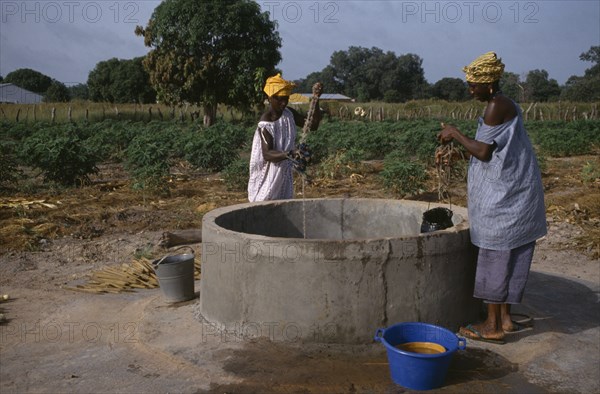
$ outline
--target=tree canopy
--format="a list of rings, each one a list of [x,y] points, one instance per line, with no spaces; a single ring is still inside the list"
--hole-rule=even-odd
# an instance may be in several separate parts
[[[446,77],[441,79],[432,85],[430,94],[433,97],[449,101],[467,101],[470,97],[468,93],[467,86],[466,82],[462,79],[458,78],[450,78]]]
[[[12,83],[23,89],[29,90],[29,91],[44,95],[52,83],[52,78],[40,72],[27,68],[21,68],[7,74],[2,83]]]
[[[150,84],[148,74],[145,70],[142,63],[144,58],[139,57],[129,60],[125,60],[114,58],[104,61],[99,62],[89,74],[87,83],[89,91],[89,96],[92,101],[102,101],[114,103],[151,103],[156,101],[156,92]]]
[[[310,91],[310,86],[318,80],[323,82],[325,91],[333,93],[342,93],[363,102],[368,101],[378,101],[399,102],[422,97],[426,94],[427,83],[424,77],[421,58],[414,54],[407,54],[398,56],[392,51],[385,52],[378,48],[367,48],[351,46],[347,51],[335,51],[330,58],[330,64],[320,72],[312,73],[305,79],[298,81],[300,88],[306,91]]]
[[[151,83],[157,89],[159,100],[178,105],[186,102],[203,105],[206,125],[214,123],[217,104],[221,103],[244,109],[263,100],[262,87],[267,77],[274,74],[275,66],[281,59],[279,51],[281,40],[275,24],[256,2],[244,0],[164,0],[154,11],[146,27],[136,26],[136,34],[143,36],[145,45],[152,48],[144,60],[144,65],[150,76]]]
[[[50,86],[46,91],[44,97],[44,102],[67,102],[71,100],[69,89],[62,83],[58,81],[53,80]]]
[[[596,101],[600,100],[600,46],[592,46],[588,51],[581,54],[580,56],[580,60],[594,63],[590,68],[585,70],[584,76],[571,76],[567,81],[561,95],[561,98],[573,101]]]

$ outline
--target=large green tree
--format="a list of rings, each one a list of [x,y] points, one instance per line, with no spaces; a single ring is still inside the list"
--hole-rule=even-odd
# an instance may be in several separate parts
[[[275,24],[256,2],[244,0],[164,0],[154,11],[146,27],[136,26],[136,34],[143,36],[145,45],[152,48],[143,63],[150,75],[151,83],[157,90],[159,99],[167,103],[179,105],[186,102],[202,105],[204,109],[204,123],[209,126],[215,121],[217,105],[221,103],[245,109],[262,100],[261,88],[266,78],[272,74],[275,66],[281,59],[279,51],[281,40]]]
[[[446,77],[441,79],[431,86],[430,90],[432,97],[438,98],[443,100],[452,101],[466,101],[470,97],[468,93],[467,85],[464,80],[459,78],[454,78]]]
[[[2,83],[12,83],[24,89],[40,94],[44,94],[48,89],[52,83],[52,78],[37,71],[26,68],[21,68],[7,74]]]
[[[427,86],[422,65],[422,61],[419,56],[412,54],[398,56],[392,51],[385,52],[378,48],[367,48],[351,46],[347,51],[337,51],[332,54],[329,65],[321,72],[322,76],[333,82],[335,86],[339,88],[341,93],[354,98],[362,102],[383,100],[391,102],[397,102],[422,97]]]
[[[53,80],[50,86],[46,91],[44,97],[44,102],[67,102],[71,100],[70,92],[66,86],[62,83],[58,81]]]
[[[91,100],[96,101],[102,101],[114,103],[151,103],[156,101],[156,92],[152,87],[149,80],[149,75],[145,70],[143,64],[143,57],[139,57],[132,59],[121,59],[113,58],[106,61],[100,61],[89,74],[87,83]]]
[[[525,83],[525,100],[530,101],[539,101],[543,102],[556,99],[560,96],[561,91],[557,81],[554,79],[549,79],[549,73],[545,70],[540,70],[536,69],[528,72]]]

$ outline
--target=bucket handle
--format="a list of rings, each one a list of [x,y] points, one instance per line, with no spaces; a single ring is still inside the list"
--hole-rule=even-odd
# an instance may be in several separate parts
[[[378,330],[377,328],[374,338],[374,340],[378,342],[381,342],[385,330],[383,328],[379,328]]]
[[[174,252],[183,249],[187,248],[191,250],[193,256],[195,253],[194,249],[192,247],[185,245],[172,250],[171,252]],[[155,267],[155,268],[162,263],[164,259],[172,255],[170,254],[168,254],[164,256],[156,263],[152,265]]]
[[[458,338],[458,349],[461,350],[465,350],[466,348],[466,342],[467,342],[465,338],[459,337]]]

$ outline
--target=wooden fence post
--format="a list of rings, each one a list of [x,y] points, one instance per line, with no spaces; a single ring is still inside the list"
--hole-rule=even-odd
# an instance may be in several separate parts
[[[72,122],[72,109],[70,105],[68,108],[68,118],[69,122]]]
[[[19,122],[19,118],[21,109],[19,108],[17,112],[16,119],[17,124]]]
[[[55,119],[56,108],[54,106],[51,111],[51,123],[54,123]]]
[[[162,122],[163,119],[163,115],[159,106],[157,109],[159,117]]]
[[[152,107],[149,107],[148,109],[149,117],[149,121],[153,120],[152,119]]]
[[[85,115],[86,123],[89,119],[89,110],[87,107],[85,111]]]
[[[36,106],[34,103],[33,110],[33,119],[35,123],[37,121],[36,116]]]

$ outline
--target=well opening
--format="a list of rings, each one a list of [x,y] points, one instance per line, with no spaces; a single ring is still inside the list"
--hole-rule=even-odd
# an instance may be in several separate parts
[[[215,218],[215,224],[227,230],[270,237],[318,239],[340,240],[407,237],[419,235],[424,211],[429,208],[430,204],[407,202],[400,204],[395,200],[351,199],[311,199],[307,200],[293,200],[277,203],[255,205],[225,212]],[[463,216],[459,213],[453,216],[453,223],[457,225],[463,222]],[[304,227],[306,232],[304,237]]]
[[[476,256],[470,241],[466,208],[452,207],[454,227],[432,233],[420,234],[423,211],[440,205],[413,201],[368,199],[306,199],[242,204],[217,209],[206,214],[203,220],[202,277],[200,288],[200,311],[205,319],[216,328],[244,335],[267,336],[274,340],[347,343],[361,343],[370,342],[376,329],[400,322],[418,321],[441,325],[453,329],[477,317],[477,304],[472,295]]]

